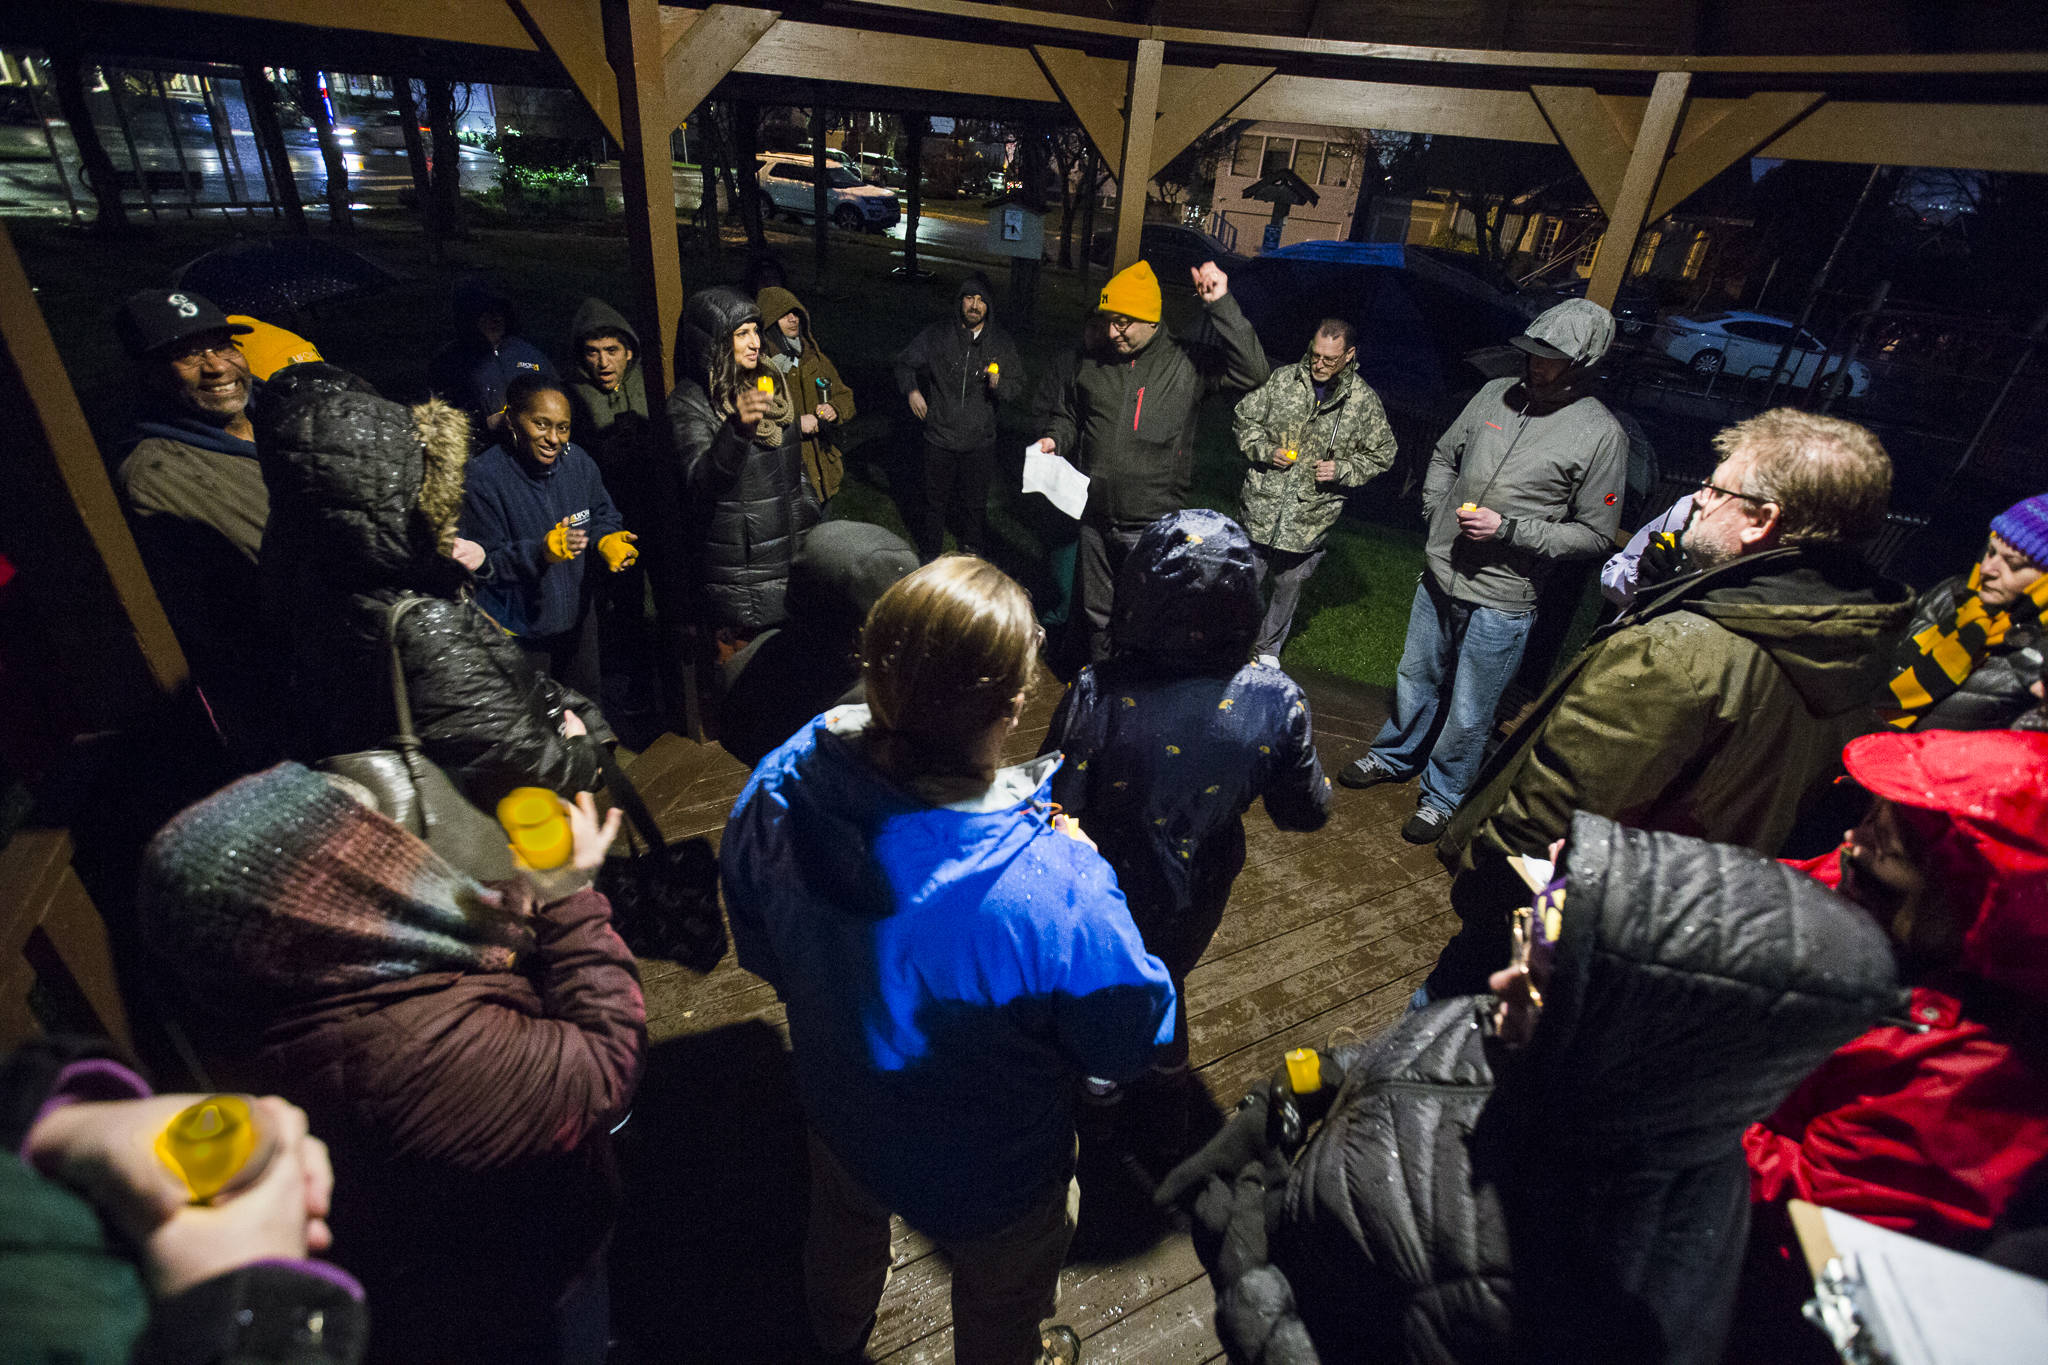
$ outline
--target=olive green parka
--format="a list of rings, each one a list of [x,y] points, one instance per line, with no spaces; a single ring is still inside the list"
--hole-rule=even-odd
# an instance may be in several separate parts
[[[1776,855],[1805,801],[1835,770],[1846,741],[1879,727],[1876,703],[1890,670],[1890,654],[1914,607],[1911,591],[1871,570],[1858,550],[1838,545],[1807,545],[1765,551],[1677,581],[1607,627],[1552,681],[1526,720],[1487,762],[1439,844],[1439,855],[1455,873],[1470,870],[1484,857],[1520,853],[1539,857],[1569,829],[1574,809],[1605,815],[1631,827],[1680,833]]]

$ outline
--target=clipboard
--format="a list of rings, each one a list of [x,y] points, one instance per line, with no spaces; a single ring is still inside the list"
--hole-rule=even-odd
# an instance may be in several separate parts
[[[1844,1214],[1795,1199],[1788,1203],[1790,1219],[1815,1282],[1815,1298],[1804,1309],[1807,1318],[1827,1334],[1845,1365],[2001,1365],[2048,1360],[2048,1283]]]

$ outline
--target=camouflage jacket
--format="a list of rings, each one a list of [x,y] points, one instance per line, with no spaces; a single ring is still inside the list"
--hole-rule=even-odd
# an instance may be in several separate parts
[[[1346,489],[1360,487],[1392,464],[1397,444],[1379,396],[1358,375],[1353,361],[1332,378],[1323,401],[1317,404],[1306,358],[1275,369],[1266,383],[1239,401],[1234,418],[1235,439],[1251,466],[1240,493],[1241,520],[1252,541],[1275,549],[1303,554],[1317,548],[1343,509]],[[1273,450],[1289,445],[1299,451],[1298,461],[1284,469],[1271,464]],[[1318,485],[1313,466],[1326,459],[1336,463],[1336,481]]]

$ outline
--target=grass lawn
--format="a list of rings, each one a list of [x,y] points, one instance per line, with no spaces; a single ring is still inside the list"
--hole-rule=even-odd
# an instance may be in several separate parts
[[[271,319],[308,335],[328,359],[357,371],[394,397],[414,393],[433,353],[450,337],[448,290],[461,274],[482,270],[516,300],[523,334],[552,353],[564,350],[570,316],[586,293],[621,302],[627,286],[624,239],[609,230],[541,231],[525,227],[482,227],[435,260],[410,214],[361,213],[355,247],[405,277],[398,285],[362,299],[321,306],[309,316]],[[817,279],[808,231],[769,233],[824,345],[856,393],[861,412],[844,433],[849,471],[832,513],[904,530],[898,503],[918,447],[914,423],[894,389],[890,359],[918,328],[949,311],[958,281],[970,266],[927,248],[929,277],[912,282],[891,274],[900,245],[891,239],[834,233],[827,272]],[[118,241],[102,241],[60,224],[20,219],[8,224],[101,447],[112,452],[133,415],[134,380],[111,327],[114,306],[132,290],[169,283],[176,266],[237,237],[270,232],[268,219],[229,225],[217,217],[189,222],[171,218]],[[1306,591],[1284,659],[1289,668],[1318,670],[1370,685],[1391,687],[1421,553],[1420,523],[1375,486],[1358,495],[1372,519],[1347,517],[1331,535],[1327,558]],[[1013,330],[1033,379],[1076,337],[1100,283],[1073,272],[1043,269],[1034,317],[1024,323],[1007,302],[1007,270],[994,267],[996,317]],[[1042,601],[1051,590],[1048,548],[1072,539],[1072,524],[1040,499],[998,494],[991,512],[992,553]],[[1230,437],[1231,395],[1219,395],[1203,412],[1192,503],[1232,512],[1243,463]],[[714,260],[689,233],[682,269],[687,286],[738,281],[747,256],[731,243]],[[1000,487],[1015,489],[1027,440],[1028,404],[1005,409]],[[1190,289],[1168,288],[1167,322],[1186,326],[1200,311]]]

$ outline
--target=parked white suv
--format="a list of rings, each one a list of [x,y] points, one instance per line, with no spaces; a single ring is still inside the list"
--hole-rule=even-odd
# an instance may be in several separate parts
[[[901,213],[893,190],[863,182],[857,174],[828,162],[825,172],[827,177],[827,212],[834,223],[846,230],[880,232],[896,223]],[[770,216],[777,212],[805,222],[814,214],[815,168],[810,156],[788,153],[760,153],[757,158],[757,181],[763,200],[763,215]]]

